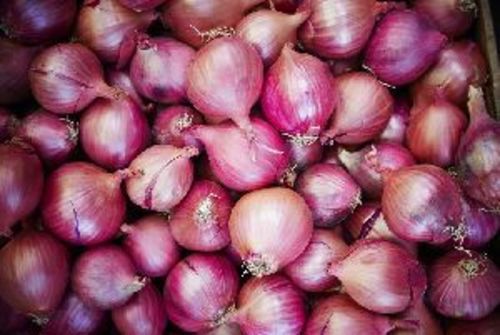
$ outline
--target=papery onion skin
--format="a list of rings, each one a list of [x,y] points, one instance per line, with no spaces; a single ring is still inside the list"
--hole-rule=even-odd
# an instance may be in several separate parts
[[[90,163],[82,162],[72,162],[63,165],[52,173],[49,177],[46,184],[41,205],[41,209],[44,225],[48,230],[59,238],[74,245],[91,245],[110,240],[117,234],[125,216],[126,202],[121,190],[121,181],[124,176],[119,172],[112,174]]]
[[[373,139],[380,135],[387,125],[393,112],[393,108],[394,100],[388,89],[378,82],[376,78],[370,74],[361,72],[352,72],[337,77],[335,81],[338,94],[338,101],[336,110],[333,115],[329,128],[323,132],[322,139],[322,143],[327,143],[332,141],[344,144],[360,144]]]
[[[69,253],[65,246],[47,233],[30,230],[24,230],[0,250],[0,287],[0,297],[19,312],[30,314],[41,317],[47,316],[56,309],[63,297],[69,278],[70,264]]]
[[[240,327],[243,333],[247,335],[267,335],[276,334],[299,335],[306,321],[306,314],[303,294],[298,288],[294,286],[290,280],[281,275],[272,275],[261,278],[252,278],[244,284],[238,295],[238,308],[234,320]]]
[[[172,270],[167,277],[164,288],[164,298],[167,315],[171,321],[185,331],[194,332],[207,331],[224,323],[234,310],[234,304],[239,290],[239,277],[232,263],[226,258],[217,254],[207,254],[195,253],[180,261]]]
[[[165,276],[168,272],[181,258],[181,250],[173,238],[168,221],[160,216],[147,216],[137,221],[131,225],[126,224],[121,227],[121,231],[126,235],[123,241],[123,247],[132,258],[138,271],[142,274],[149,277],[160,277]]]
[[[148,112],[152,109],[153,106],[152,103],[146,104],[143,99],[139,94],[133,84],[130,77],[128,71],[109,69],[106,74],[106,78],[110,85],[120,89],[128,95],[136,104],[140,106],[143,111]]]
[[[470,334],[493,335],[497,335],[500,331],[500,317],[499,312],[493,312],[488,316],[482,319],[475,321],[452,320],[446,330],[446,335],[466,335]]]
[[[318,227],[331,227],[338,224],[348,216],[361,203],[361,189],[354,180],[342,167],[324,163],[318,163],[305,170],[299,177],[296,184],[296,189],[298,193],[302,195],[304,199],[311,209],[315,225]]]
[[[483,246],[493,239],[500,229],[500,216],[493,211],[490,211],[486,209],[478,202],[470,198],[464,197],[462,204],[463,204],[463,218],[466,231],[463,242],[463,246],[466,248],[475,249],[479,248]]]
[[[447,42],[447,37],[429,25],[423,16],[412,10],[394,10],[387,14],[378,24],[366,48],[364,66],[376,75],[378,79],[389,85],[400,86],[407,84],[417,79],[434,64],[441,50]],[[420,43],[423,39],[427,43]]]
[[[138,12],[146,11],[154,9],[154,8],[159,6],[165,2],[167,0],[118,0],[122,5]]]
[[[313,230],[313,224],[311,212],[303,198],[297,193],[289,189],[277,187],[254,191],[246,194],[238,200],[232,210],[229,222],[229,230],[232,244],[242,259],[247,270],[254,275],[259,277],[275,273],[298,257],[305,249],[309,243]],[[260,208],[256,212],[255,208]],[[266,234],[261,233],[265,230]]]
[[[469,250],[464,251],[452,250],[441,257],[430,267],[429,274],[429,295],[430,301],[436,310],[442,315],[458,319],[473,320],[477,320],[486,316],[494,310],[500,303],[500,270],[491,260],[475,251]]]
[[[394,104],[394,108],[393,113],[386,127],[379,137],[379,141],[389,141],[401,144],[404,144],[406,133],[407,125],[408,127],[410,108],[410,104],[408,100],[400,97],[395,99]]]
[[[174,105],[158,111],[153,124],[153,139],[156,144],[170,144],[178,147],[189,146],[194,146],[200,149],[202,148],[201,143],[190,134],[187,130],[193,126],[204,123],[203,117],[191,107],[179,105]]]

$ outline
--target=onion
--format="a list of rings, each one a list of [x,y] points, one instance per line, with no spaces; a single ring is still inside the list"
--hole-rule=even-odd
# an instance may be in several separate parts
[[[17,331],[23,330],[29,322],[28,317],[19,312],[16,311],[9,305],[0,298],[0,323],[2,326],[2,330],[0,330],[0,334],[5,335],[9,335],[14,333]]]
[[[0,235],[9,235],[11,227],[18,221],[26,217],[37,207],[41,197],[44,183],[44,179],[42,165],[36,154],[29,148],[20,144],[11,143],[13,144],[0,144],[0,230]]]
[[[399,86],[410,83],[418,78],[435,63],[441,50],[447,42],[447,38],[428,24],[424,17],[412,10],[396,10],[387,14],[380,22],[376,28],[366,48],[364,66],[372,72],[382,81],[390,85]]]
[[[306,321],[306,314],[303,296],[301,291],[296,288],[287,278],[281,275],[273,275],[262,278],[252,278],[244,284],[238,296],[238,309],[233,319],[240,327],[244,335],[265,335],[276,334],[299,335]]]
[[[10,113],[10,111],[2,107],[0,107],[0,142],[4,142],[3,141],[10,138],[14,132],[17,127],[19,122],[15,116]]]
[[[362,240],[352,245],[345,259],[332,263],[329,272],[340,280],[346,293],[361,306],[374,312],[385,314],[402,312],[415,301],[421,299],[426,289],[426,278],[424,269],[413,255],[405,249],[397,244],[383,240]]]
[[[140,108],[131,98],[124,97],[119,100],[105,100],[101,99],[94,102],[83,114],[80,120],[80,135],[82,147],[90,159],[94,162],[102,166],[113,170],[126,167],[137,155],[145,149],[149,141],[150,135],[150,131],[147,120]]]
[[[43,335],[57,335],[61,334],[72,335],[83,335],[81,334],[95,335],[102,334],[105,328],[106,316],[105,312],[97,308],[86,305],[77,295],[72,292],[69,292],[54,314],[50,318],[47,324],[43,328],[40,334]]]
[[[83,6],[80,10],[77,21],[76,30],[76,34],[79,40],[90,48],[104,61],[110,63],[117,63],[118,68],[122,67],[127,64],[133,53],[135,46],[135,34],[146,30],[149,26],[157,17],[154,11],[146,11],[138,13],[127,8],[121,5],[119,0],[84,0]]]
[[[472,321],[452,320],[450,324],[447,329],[446,335],[467,335],[471,334],[492,335],[498,334],[500,330],[500,316],[499,312],[494,312],[487,317],[477,321]]]
[[[121,183],[126,174],[121,171],[111,174],[92,164],[83,162],[71,162],[60,167],[49,176],[45,188],[41,208],[44,225],[57,237],[67,242],[77,245],[89,245],[96,244],[113,239],[124,219],[126,206],[125,199],[121,191]]]
[[[146,104],[135,88],[128,73],[120,70],[108,69],[106,77],[110,85],[114,87],[118,88],[125,92],[136,104],[140,106],[143,111],[148,112],[153,108],[153,103]]]
[[[126,305],[116,308],[112,312],[112,319],[118,330],[121,334],[128,335],[140,334],[157,335],[162,335],[168,321],[167,320],[162,296],[152,284],[149,284],[128,301]]]
[[[416,329],[399,329],[394,331],[389,334],[394,335],[443,335],[443,331],[439,321],[427,308],[423,301],[418,301],[412,306],[406,310],[403,314],[398,316],[398,319],[409,320],[414,320],[418,322],[418,325]]]
[[[328,60],[328,64],[333,75],[336,77],[349,72],[360,71],[361,69],[361,60],[359,56],[349,57],[351,58],[341,59],[332,59]]]
[[[187,106],[176,105],[167,107],[159,111],[156,115],[153,126],[153,138],[155,143],[160,144],[169,144],[180,147],[187,146],[194,146],[200,149],[202,148],[201,143],[190,134],[187,130],[193,126],[203,123],[203,117],[196,111],[192,108]]]
[[[250,140],[242,130],[232,123],[228,122],[214,126],[196,126],[189,131],[196,138],[202,142],[207,152],[210,162],[210,166],[217,178],[227,187],[237,191],[248,191],[264,187],[273,183],[281,177],[287,166],[289,157],[285,143],[273,127],[259,118],[254,117],[248,122],[254,133],[254,138]]]
[[[410,166],[415,164],[415,160],[409,151],[400,144],[388,142],[381,142],[365,146],[357,151],[352,152],[341,148],[339,151],[339,160],[368,196],[372,198],[379,198],[382,194],[385,179],[392,171],[396,171],[404,167]]]
[[[137,276],[132,260],[123,249],[117,246],[104,244],[87,250],[82,253],[75,262],[72,273],[72,288],[85,304],[102,309],[111,309],[124,305],[134,294],[142,289],[146,284],[145,278]]]
[[[189,192],[183,200],[175,209],[170,221],[170,225],[174,239],[182,246],[187,249],[195,251],[204,251],[206,252],[219,250],[227,246],[230,242],[228,227],[228,221],[232,206],[232,201],[229,193],[221,186],[214,182],[206,180],[195,181]]]
[[[465,251],[452,250],[437,260],[431,267],[429,271],[429,297],[432,304],[437,311],[441,314],[449,317],[470,320],[476,320],[485,317],[495,309],[500,303],[500,271],[496,265],[485,256],[475,251]]]
[[[339,234],[331,230],[321,229],[315,229],[308,246],[302,254],[285,268],[284,271],[289,278],[300,288],[305,291],[312,292],[322,292],[339,285],[339,281],[333,276],[328,273],[330,263],[340,260],[344,257],[347,252],[348,247]]]
[[[0,20],[8,36],[19,41],[24,44],[43,44],[49,42],[54,42],[67,37],[70,33],[77,10],[77,0],[47,0],[41,1],[31,0],[12,0],[4,3],[2,9],[0,16]]]
[[[296,259],[306,248],[311,238],[313,230],[313,224],[311,212],[303,198],[290,189],[276,187],[274,188],[262,189],[248,193],[238,200],[232,210],[229,222],[229,230],[232,244],[241,258],[247,271],[258,277],[275,273]]]
[[[469,94],[469,105],[470,123],[461,141],[457,155],[458,168],[461,184],[467,194],[471,197],[479,201],[488,208],[495,209],[500,208],[500,123],[494,120],[488,115],[485,104],[482,90],[477,88],[471,87]]]
[[[406,240],[416,242],[425,242],[438,245],[447,242],[452,236],[449,232],[462,221],[462,215],[460,190],[451,177],[443,169],[430,165],[416,165],[406,167],[392,173],[384,185],[384,191],[382,197],[382,209],[389,228],[398,236]]]
[[[47,233],[30,230],[24,230],[0,250],[0,297],[17,311],[27,314],[31,314],[37,317],[45,317],[56,309],[63,297],[68,282],[70,266],[69,261],[69,254],[64,245]]]
[[[401,144],[403,144],[405,140],[406,131],[408,124],[409,120],[410,106],[409,102],[404,98],[395,98],[394,104],[394,108],[393,112],[385,129],[379,137],[379,140],[384,141],[389,141]]]
[[[230,28],[237,24],[243,17],[246,11],[258,4],[263,2],[263,0],[242,0],[238,1],[230,0],[212,0],[208,2],[205,0],[169,0],[163,7],[162,18],[165,24],[173,30],[174,34],[178,39],[195,47],[199,47],[214,38],[227,35],[232,31]]]
[[[51,113],[42,110],[38,110],[24,118],[16,132],[16,136],[31,144],[35,149],[40,158],[49,166],[56,166],[61,164],[68,160],[77,146],[79,129],[77,123],[68,119],[62,119]]]
[[[186,100],[187,80],[187,72],[188,68],[195,56],[195,51],[189,46],[174,39],[161,37],[149,37],[148,35],[142,34],[138,39],[135,55],[133,57],[130,64],[130,76],[133,83],[136,88],[141,95],[153,101],[166,104],[171,103],[178,103]]]
[[[76,43],[57,44],[46,49],[33,60],[30,70],[30,76],[31,88],[36,99],[45,109],[58,114],[66,114],[79,112],[86,107],[94,100],[99,97],[104,97],[116,100],[118,94],[117,90],[110,87],[104,82],[101,64],[95,55],[83,45]]]
[[[118,0],[122,5],[138,12],[146,11],[154,9],[154,8],[159,6],[167,0]]]
[[[180,148],[169,145],[155,145],[144,151],[132,161],[129,168],[132,172],[136,172],[136,176],[126,179],[126,185],[127,193],[131,201],[135,204],[143,208],[160,212],[168,211],[182,200],[189,190],[193,179],[193,166],[190,158],[198,154],[198,150],[193,147],[188,147]]]
[[[309,166],[319,162],[322,158],[323,154],[323,147],[319,141],[314,141],[314,143],[307,145],[302,144],[295,142],[297,141],[287,141],[289,149],[290,157],[290,166],[296,166],[297,169],[302,170]]]
[[[169,319],[183,330],[190,332],[197,332],[214,328],[228,321],[234,311],[234,306],[239,286],[239,280],[238,275],[231,262],[224,257],[216,254],[199,254],[190,255],[175,266],[167,277],[164,289],[165,306]]]
[[[340,76],[336,78],[336,84],[339,97],[336,110],[332,118],[330,128],[323,133],[322,142],[324,143],[333,141],[344,144],[359,144],[373,139],[380,135],[387,125],[393,111],[393,99],[388,89],[378,82],[375,77],[367,73],[359,72],[352,72]]]
[[[251,45],[257,50],[263,61],[265,66],[269,66],[275,62],[284,46],[290,43],[295,44],[297,40],[297,29],[309,16],[309,11],[301,11],[294,14],[287,14],[273,10],[262,9],[248,15],[242,20],[238,24],[236,28],[236,34]]]
[[[482,206],[479,202],[469,198],[465,198],[462,203],[463,216],[463,220],[466,230],[463,237],[463,246],[466,248],[479,248],[486,244],[492,239],[493,239],[500,229],[500,217],[497,213],[489,211]],[[460,234],[462,232],[458,231],[456,232]]]
[[[324,163],[319,163],[310,167],[298,177],[296,186],[297,192],[302,195],[312,211],[314,222],[317,227],[331,227],[339,223],[352,213],[352,212],[361,202],[361,189],[352,178],[342,167]]]

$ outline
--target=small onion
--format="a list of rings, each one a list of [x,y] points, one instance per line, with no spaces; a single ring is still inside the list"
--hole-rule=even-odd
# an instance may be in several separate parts
[[[468,335],[472,334],[489,335],[497,335],[500,331],[500,312],[494,312],[485,318],[475,321],[452,320],[447,328],[446,335]]]
[[[286,141],[289,148],[290,158],[290,164],[291,166],[295,165],[297,169],[302,170],[309,166],[319,162],[322,158],[323,154],[323,147],[319,141],[315,141],[311,144],[302,144],[292,140],[293,141]]]
[[[398,316],[398,319],[413,320],[418,322],[418,326],[414,329],[398,329],[390,333],[392,335],[444,335],[440,322],[429,310],[426,306],[423,301],[417,301],[402,314]]]
[[[170,144],[178,147],[189,146],[194,146],[200,149],[202,148],[201,143],[190,134],[187,130],[193,126],[203,123],[203,117],[196,111],[192,108],[187,106],[176,105],[167,107],[159,111],[156,115],[153,126],[153,139],[156,144]]]
[[[118,0],[122,5],[138,12],[146,11],[154,9],[154,8],[159,6],[165,2],[167,0]]]
[[[311,212],[303,198],[290,189],[276,187],[274,188],[262,189],[248,193],[238,200],[232,210],[229,222],[229,228],[232,244],[243,261],[245,268],[253,275],[259,277],[275,273],[296,259],[305,249],[309,243],[313,230],[313,224]]]
[[[349,72],[360,71],[361,69],[361,58],[358,56],[348,58],[344,59],[337,59],[333,60],[333,59],[328,60],[328,64],[332,73],[335,77]]]
[[[29,323],[29,318],[23,314],[14,310],[12,307],[0,298],[0,324],[2,325],[2,329],[0,331],[0,335],[10,335],[19,331],[23,330]]]
[[[462,203],[463,216],[463,220],[466,230],[464,235],[463,246],[466,248],[479,248],[486,244],[492,239],[493,239],[500,229],[500,215],[494,212],[489,211],[482,206],[479,202],[469,198],[465,198]]]
[[[405,140],[406,130],[409,122],[410,104],[405,98],[400,97],[395,99],[394,104],[394,108],[392,116],[391,116],[387,125],[383,132],[379,135],[379,140],[384,141],[389,141],[401,144],[403,144]]]
[[[116,70],[112,69],[108,69],[106,77],[110,85],[120,89],[128,95],[136,104],[140,106],[143,111],[148,112],[153,108],[153,103],[146,104],[142,98],[137,91],[132,82],[128,71]]]

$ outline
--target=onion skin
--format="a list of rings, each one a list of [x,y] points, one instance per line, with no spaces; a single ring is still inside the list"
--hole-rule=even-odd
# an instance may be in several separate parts
[[[500,304],[500,271],[496,265],[485,256],[475,251],[465,251],[452,250],[437,260],[431,267],[429,271],[429,295],[430,301],[436,310],[442,315],[458,319],[473,320],[477,320],[487,316]]]
[[[476,249],[483,246],[493,239],[500,229],[500,217],[497,213],[488,211],[478,202],[472,199],[464,197],[462,202],[464,223],[466,227],[466,233],[463,242],[463,247],[471,249]]]
[[[203,117],[191,107],[179,105],[174,105],[158,111],[155,118],[152,131],[153,133],[153,139],[156,144],[170,144],[178,147],[189,146],[194,146],[202,150],[202,144],[190,134],[187,130],[196,125],[204,123]]]
[[[394,104],[394,108],[393,113],[386,127],[378,139],[380,141],[388,141],[401,144],[403,145],[405,141],[406,131],[409,122],[410,104],[408,100],[400,97],[395,99]]]
[[[9,335],[17,331],[23,330],[30,321],[28,317],[19,312],[16,311],[9,305],[0,298],[0,324],[2,324],[2,330],[0,330],[0,334],[5,335]]]
[[[0,297],[16,310],[23,313],[43,317],[48,315],[56,309],[63,297],[69,277],[70,266],[69,253],[65,246],[47,233],[28,230],[24,230],[0,250],[0,287]]]
[[[146,11],[154,9],[154,8],[159,6],[165,2],[167,0],[118,0],[122,5],[138,12]]]
[[[143,111],[148,112],[152,109],[153,106],[152,103],[148,104],[147,105],[137,91],[132,82],[128,71],[109,69],[106,74],[106,78],[110,85],[120,89],[128,95],[136,104],[140,106]]]
[[[446,335],[466,335],[471,334],[492,335],[496,335],[500,330],[500,316],[498,312],[494,312],[485,318],[475,321],[452,320],[446,331]]]
[[[290,165],[293,166],[295,165],[298,170],[302,170],[316,163],[320,162],[323,156],[323,147],[319,141],[315,141],[315,142],[309,145],[305,145],[299,144],[293,141],[286,141],[289,148],[290,160]]]
[[[398,316],[398,319],[413,320],[418,321],[418,326],[414,329],[411,330],[407,329],[397,329],[390,333],[392,335],[444,335],[439,319],[428,309],[423,301],[416,301],[413,306],[407,309],[403,314]]]

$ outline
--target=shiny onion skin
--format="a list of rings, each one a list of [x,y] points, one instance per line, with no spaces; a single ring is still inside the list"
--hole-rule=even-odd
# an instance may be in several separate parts
[[[118,100],[110,100],[100,99],[95,101],[85,110],[80,119],[80,139],[82,148],[87,155],[93,162],[110,170],[114,170],[126,167],[135,157],[145,149],[149,142],[150,138],[150,131],[147,119],[140,107],[130,98],[124,96]]]
[[[242,259],[244,267],[253,275],[259,277],[275,273],[296,259],[306,248],[311,238],[313,230],[313,224],[311,212],[303,198],[297,193],[287,188],[275,187],[254,191],[246,194],[238,200],[233,208],[229,221],[229,229],[232,245]]]
[[[22,144],[10,143],[0,144],[0,231],[0,235],[10,235],[10,228],[20,220],[28,216],[39,204],[42,194],[44,183],[44,178],[42,165],[38,157],[30,147]]]
[[[403,145],[405,141],[406,131],[409,122],[410,104],[406,98],[402,97],[396,97],[394,103],[394,109],[392,114],[386,127],[377,140],[384,141],[388,141],[401,144]]]
[[[159,6],[165,2],[167,0],[118,0],[122,5],[138,12],[141,12],[151,10]]]
[[[284,272],[292,281],[296,285],[301,289],[308,292],[323,292],[332,288],[340,284],[338,280],[328,272],[329,267],[331,262],[334,262],[343,258],[349,249],[338,232],[325,229],[315,229],[309,244],[302,254],[285,268]]]
[[[498,311],[492,313],[488,316],[482,319],[476,321],[452,320],[446,330],[446,335],[468,335],[472,334],[489,335],[497,335],[500,331],[500,314]]]
[[[207,252],[219,250],[227,246],[230,242],[228,227],[228,222],[232,207],[232,200],[228,191],[218,184],[212,181],[206,180],[199,180],[194,182],[189,192],[179,205],[175,209],[170,220],[170,226],[173,237],[181,246],[189,250]]]
[[[399,245],[385,240],[361,240],[351,246],[348,254],[342,261],[333,262],[328,272],[337,277],[342,284],[346,293],[361,306],[371,311],[384,314],[388,314],[401,312],[408,308],[415,300],[421,300],[427,286],[425,271],[415,256]]]
[[[442,315],[452,318],[470,320],[477,320],[487,316],[500,304],[500,271],[496,265],[491,260],[475,251],[469,250],[461,251],[457,250],[453,250],[436,260],[429,270],[429,291],[428,296],[434,308]]]
[[[69,278],[70,265],[69,252],[63,244],[47,233],[30,230],[25,230],[16,236],[0,250],[0,297],[17,311],[39,317],[45,317],[54,311],[62,300]]]
[[[146,279],[136,275],[136,270],[131,259],[123,249],[117,246],[108,244],[103,244],[99,246],[85,250],[76,260],[73,266],[72,275],[72,288],[84,303],[90,306],[105,310],[115,308],[123,305],[137,292],[144,288],[146,284]]]
[[[79,12],[77,20],[75,33],[79,41],[87,46],[91,49],[98,55],[100,59],[108,63],[116,63],[118,68],[122,67],[127,64],[133,53],[135,46],[135,38],[137,33],[145,31],[149,26],[157,17],[154,11],[146,11],[139,13],[125,7],[121,5],[119,0],[85,0]]]
[[[124,305],[112,310],[112,318],[114,323],[120,334],[127,335],[162,335],[167,323],[167,319],[162,295],[158,291],[153,284],[149,284],[138,292]]]
[[[133,83],[136,88],[141,95],[155,102],[166,104],[179,103],[186,100],[187,80],[188,69],[195,56],[195,50],[189,46],[172,38],[156,37],[151,37],[144,34],[139,36],[135,53],[131,60],[130,67],[130,76]]]
[[[154,120],[152,129],[153,137],[153,141],[157,144],[170,144],[178,147],[189,146],[194,146],[202,150],[202,144],[190,134],[187,130],[192,127],[204,123],[203,117],[191,107],[180,105],[175,105],[164,108],[158,111]]]
[[[82,162],[72,162],[63,165],[52,173],[47,180],[41,205],[41,210],[44,226],[52,233],[59,238],[74,245],[91,245],[101,243],[114,238],[124,220],[126,207],[125,198],[121,190],[122,179],[126,176],[120,171],[112,174],[90,163]]]
[[[302,23],[309,17],[309,11],[301,11],[294,14],[287,14],[274,10],[261,9],[255,12],[251,13],[239,22],[236,28],[236,35],[240,37],[255,48],[261,57],[265,66],[269,66],[273,64],[279,56],[282,49],[289,44],[295,44],[297,40],[297,30]]]
[[[138,271],[142,274],[149,277],[160,277],[165,276],[168,272],[181,258],[181,250],[173,238],[168,221],[160,216],[147,216],[130,225],[126,224],[121,226],[121,230],[125,235],[123,242],[123,247],[128,253],[134,262]]]
[[[406,167],[392,173],[385,184],[381,202],[384,216],[389,227],[396,235],[403,239],[414,242],[424,242],[437,245],[441,245],[452,238],[451,229],[459,225],[462,219],[461,194],[458,186],[445,170],[432,165],[416,165]]]
[[[413,320],[418,322],[418,326],[415,327],[415,329],[397,329],[390,333],[392,335],[444,335],[443,330],[439,320],[427,307],[423,300],[421,301],[417,301],[403,313],[397,316],[398,319],[403,320]]]
[[[126,94],[137,104],[140,106],[143,111],[148,112],[152,109],[153,106],[152,103],[147,104],[139,94],[133,84],[130,77],[128,71],[116,70],[111,68],[107,70],[106,77],[108,83],[112,86],[122,90]]]
[[[338,224],[352,213],[352,212],[361,202],[361,189],[354,180],[342,167],[324,163],[318,163],[305,170],[298,178],[296,184],[296,190],[305,200],[312,212],[314,223],[316,227],[331,227]]]
[[[99,97],[115,99],[118,93],[104,82],[102,66],[98,58],[86,47],[78,43],[64,43],[47,48],[36,57],[31,64],[29,75],[32,92],[37,101],[48,111],[58,114],[69,114],[79,112],[89,105],[92,101]]]
[[[289,156],[285,142],[271,125],[259,118],[252,117],[249,124],[253,130],[254,138],[249,140],[244,131],[231,122],[226,122],[220,125],[208,126],[196,126],[191,128],[190,133],[203,144],[208,155],[211,169],[223,185],[237,191],[248,191],[258,189],[272,184],[280,179],[288,164]]]
[[[164,212],[168,211],[179,203],[184,197],[190,189],[193,179],[193,164],[190,159],[198,154],[198,150],[193,147],[186,147],[180,148],[170,145],[154,145],[145,150],[134,159],[128,168],[134,175],[126,180],[126,190],[130,200],[135,204],[145,209],[152,210],[159,212]]]
[[[207,331],[223,324],[231,319],[239,287],[239,277],[232,263],[226,257],[216,254],[210,254],[194,253],[178,263],[167,276],[164,288],[164,301],[167,315],[171,321],[183,330],[189,332],[196,332]]]
[[[432,27],[423,16],[412,10],[394,10],[383,17],[376,27],[365,52],[364,67],[376,75],[378,79],[387,84],[395,86],[401,86],[416,80],[434,64],[447,41],[447,37]]]
[[[493,211],[489,211],[486,209],[478,202],[470,198],[464,197],[462,202],[463,220],[466,229],[463,242],[463,246],[466,248],[476,249],[486,245],[489,241],[493,239],[500,229],[500,215],[499,215]]]
[[[289,279],[281,275],[271,275],[261,278],[252,278],[243,285],[238,295],[238,299],[237,310],[232,320],[238,324],[244,335],[272,335],[277,334],[300,335],[306,321],[306,313],[303,293],[296,287],[292,283]]]
[[[328,65],[315,57],[304,53],[298,53],[287,45],[282,50],[279,58],[266,73],[261,99],[262,111],[267,120],[281,133],[298,142],[307,141],[308,136],[317,136],[323,130],[332,114],[337,102],[337,95],[333,77],[328,69]]]
[[[332,117],[330,127],[322,133],[322,143],[336,142],[343,144],[361,144],[375,138],[380,135],[387,125],[393,112],[394,104],[393,98],[388,89],[378,82],[376,78],[370,74],[361,72],[352,72],[340,76],[336,78],[335,82],[338,94],[338,101],[336,109]]]

